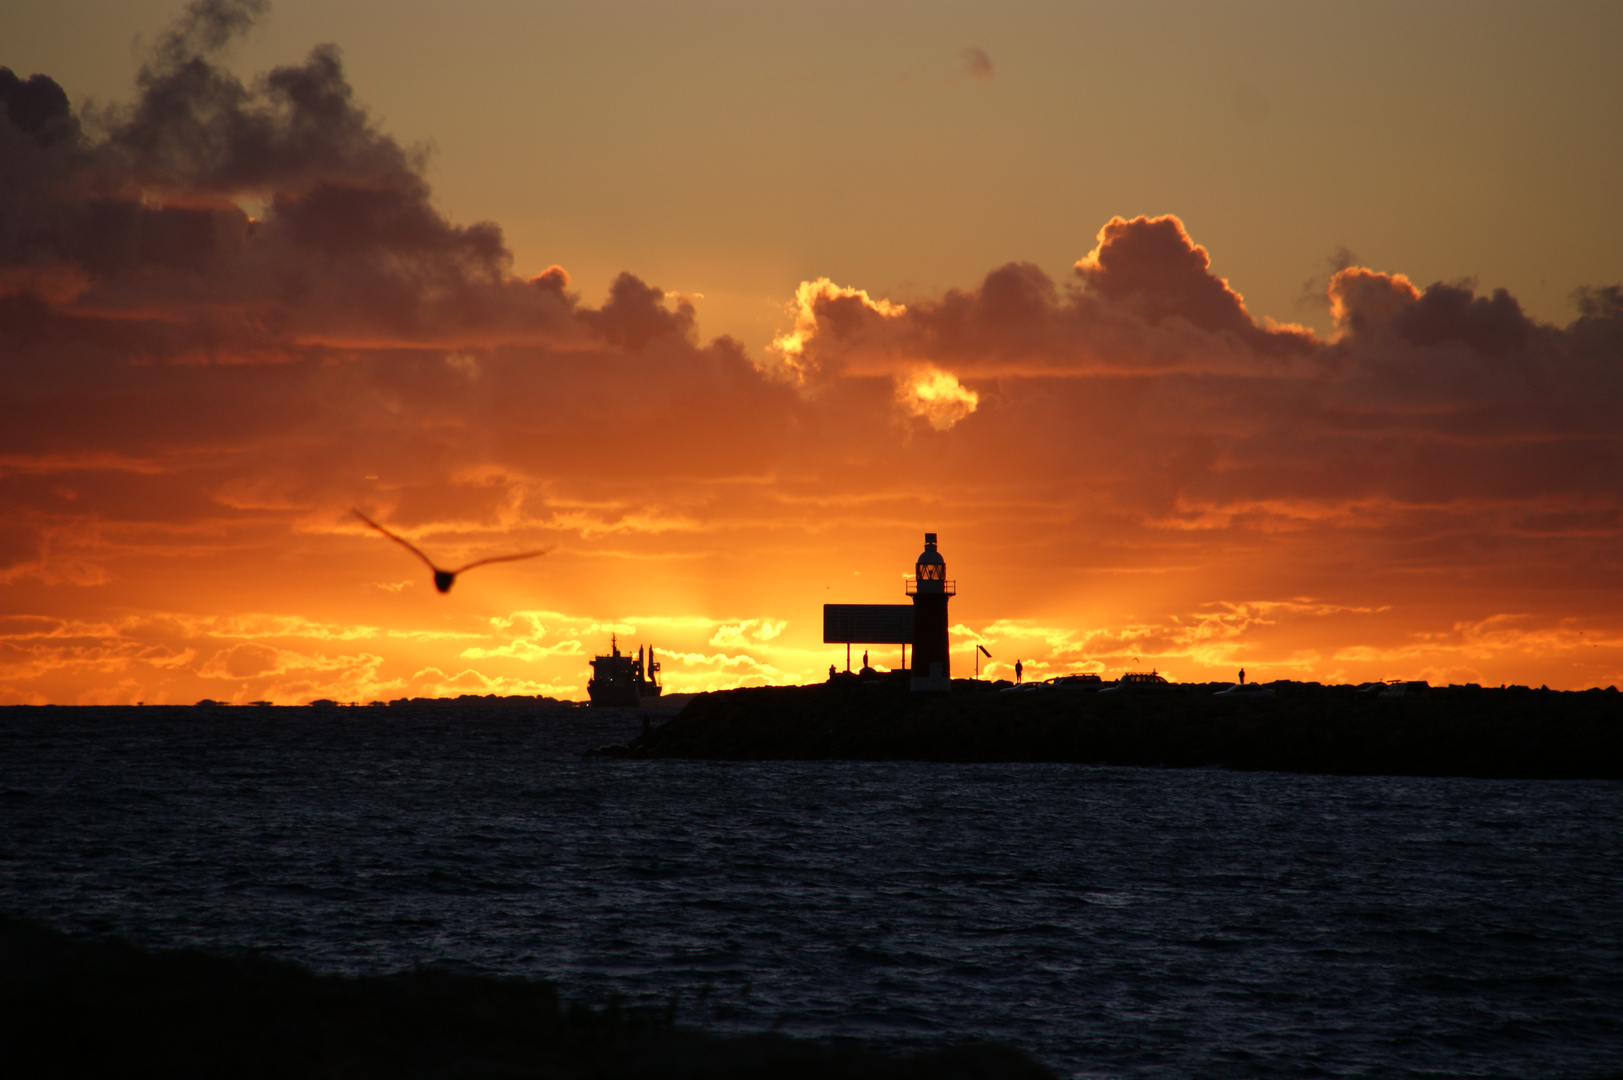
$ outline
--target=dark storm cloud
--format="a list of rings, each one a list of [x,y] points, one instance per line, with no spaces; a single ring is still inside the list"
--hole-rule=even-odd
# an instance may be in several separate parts
[[[143,68],[138,78],[140,96],[135,106],[115,114],[108,147],[122,154],[135,181],[192,193],[295,192],[328,182],[421,190],[421,154],[408,151],[377,130],[367,113],[354,102],[336,46],[318,46],[302,65],[277,67],[253,86],[247,86],[204,53],[169,54]]]
[[[650,340],[660,337],[688,338],[695,332],[695,312],[690,303],[682,300],[674,312],[662,307],[663,291],[645,283],[630,273],[621,273],[612,284],[608,300],[599,311],[582,310],[579,317],[606,341],[632,352],[640,352]]]
[[[198,54],[219,52],[234,38],[246,32],[270,11],[270,0],[192,0],[172,26],[162,36],[154,51],[159,60],[171,63],[181,63]]]
[[[1486,356],[1499,356],[1518,351],[1528,344],[1537,327],[1505,289],[1497,289],[1488,297],[1477,297],[1469,284],[1434,283],[1421,294],[1401,275],[1387,275],[1354,266],[1335,273],[1328,287],[1332,312],[1340,324],[1363,336],[1388,332],[1411,344],[1427,348],[1457,341]]]
[[[1112,219],[1100,232],[1096,249],[1076,264],[1076,272],[1092,292],[1116,304],[1125,306],[1154,326],[1170,318],[1180,318],[1205,331],[1230,334],[1263,353],[1279,355],[1303,354],[1312,350],[1312,336],[1297,330],[1268,330],[1257,327],[1240,297],[1224,280],[1212,274],[1207,250],[1192,241],[1177,218],[1169,215],[1154,218]]]
[[[506,279],[510,256],[497,226],[452,226],[433,208],[419,156],[383,134],[353,97],[335,48],[318,47],[302,65],[280,67],[249,85],[219,64],[215,55],[265,9],[262,2],[209,0],[193,4],[139,73],[137,101],[100,117],[103,135],[91,140],[65,123],[66,101],[47,80],[6,81],[9,120],[0,132],[7,199],[0,209],[0,291],[52,303],[70,318],[152,320],[194,324],[197,340],[174,355],[219,354],[209,343],[230,339],[258,356],[293,341],[455,337],[481,331],[498,335],[568,331],[555,292],[522,288]],[[28,334],[27,312],[12,312],[0,328],[14,343]],[[253,222],[233,200],[244,195],[269,206],[263,220]],[[68,337],[95,339],[96,327],[81,326]],[[221,323],[239,323],[222,337]]]
[[[7,119],[16,130],[30,136],[43,147],[77,135],[77,123],[71,115],[68,97],[59,85],[47,76],[35,74],[23,81],[10,68],[0,67],[0,101]]]
[[[1280,359],[1310,356],[1319,346],[1310,332],[1296,327],[1258,326],[1239,295],[1210,271],[1207,250],[1192,242],[1176,217],[1113,219],[1099,232],[1097,248],[1076,264],[1076,282],[1063,289],[1038,267],[1016,262],[991,271],[977,288],[949,290],[938,300],[910,304],[904,316],[854,291],[829,287],[800,297],[807,338],[791,361],[813,382],[841,374],[894,372],[897,363],[927,361],[963,374],[986,377],[1170,370],[1214,370],[1251,366],[1259,356]]]
[[[1392,322],[1398,333],[1417,346],[1429,346],[1451,341],[1464,342],[1478,353],[1495,356],[1517,351],[1526,343],[1535,326],[1523,312],[1518,302],[1504,289],[1495,289],[1490,298],[1475,296],[1470,288],[1439,283],[1431,286],[1412,304],[1401,309]]]

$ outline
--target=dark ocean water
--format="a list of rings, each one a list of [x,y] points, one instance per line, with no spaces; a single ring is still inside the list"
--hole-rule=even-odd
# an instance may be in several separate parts
[[[1331,777],[1042,765],[642,762],[578,757],[581,747],[626,739],[637,721],[573,711],[566,719],[409,720],[360,709],[319,720],[300,710],[233,710],[212,720],[146,711],[100,720],[68,710],[0,710],[0,909],[77,932],[111,933],[156,946],[258,947],[326,971],[378,973],[433,960],[467,971],[549,977],[573,997],[665,1004],[678,994],[681,1021],[715,1030],[855,1037],[895,1047],[979,1037],[1015,1045],[1070,1077],[1599,1077],[1623,1072],[1623,783]]]

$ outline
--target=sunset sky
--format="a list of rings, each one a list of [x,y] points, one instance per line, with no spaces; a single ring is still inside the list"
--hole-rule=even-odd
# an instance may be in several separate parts
[[[1576,688],[1623,683],[1623,425],[1623,5],[1601,4],[607,4],[13,0],[1,11],[0,194],[0,704],[353,700],[488,693],[584,698],[589,658],[610,642],[659,648],[670,692],[820,679],[845,651],[820,643],[824,602],[898,603],[925,531],[935,531],[954,580],[954,674],[969,675],[976,642],[992,651],[989,675],[1157,669],[1175,680],[1399,678]],[[545,558],[477,568],[440,596],[422,565],[349,514],[356,506],[449,565],[546,546]]]

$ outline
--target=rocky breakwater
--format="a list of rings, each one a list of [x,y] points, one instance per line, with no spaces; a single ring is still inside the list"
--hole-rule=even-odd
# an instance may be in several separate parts
[[[919,760],[965,762],[1068,762],[1133,766],[1206,767],[1354,775],[1406,775],[1523,778],[1623,778],[1623,695],[1614,688],[1569,692],[1513,687],[1342,686],[1287,682],[1271,683],[1272,697],[1217,696],[1226,684],[1178,684],[1110,690],[1111,683],[1000,693],[1008,685],[958,680],[950,694],[910,694],[895,680],[833,680],[821,685],[740,689],[699,695],[673,719],[622,745],[597,751],[606,756],[727,760]]]

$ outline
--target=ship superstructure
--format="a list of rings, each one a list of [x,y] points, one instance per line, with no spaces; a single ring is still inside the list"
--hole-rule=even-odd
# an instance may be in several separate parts
[[[643,646],[639,646],[636,656],[621,654],[618,649],[617,637],[611,636],[611,654],[596,657],[590,662],[595,676],[588,682],[588,692],[592,704],[598,706],[636,706],[650,703],[658,699],[662,691],[659,679],[660,663],[654,659],[654,650],[649,646],[645,659]]]

